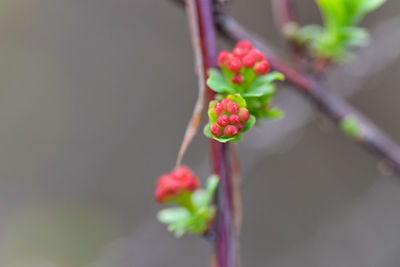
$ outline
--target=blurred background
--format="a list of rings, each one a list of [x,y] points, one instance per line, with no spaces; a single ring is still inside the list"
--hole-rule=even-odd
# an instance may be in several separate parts
[[[189,236],[177,240],[155,219],[159,207],[153,199],[154,182],[159,175],[171,169],[197,94],[197,84],[186,17],[183,10],[169,1],[129,0],[1,0],[0,5],[0,86],[0,258],[0,267],[105,267],[208,266],[212,246],[200,238]],[[306,267],[378,267],[400,267],[400,182],[373,157],[344,136],[303,97],[288,87],[281,85],[275,104],[287,113],[281,121],[264,123],[247,135],[239,148],[242,161],[244,220],[241,244],[243,266]],[[399,105],[400,59],[400,1],[389,0],[382,8],[367,17],[363,24],[371,30],[372,40],[370,47],[360,49],[356,60],[331,71],[327,81],[330,88],[345,97],[400,143]],[[239,21],[282,49],[284,45],[274,27],[269,1],[254,0],[235,1],[229,10]],[[209,175],[208,141],[200,133],[184,157],[184,163],[190,165],[203,180]],[[299,12],[303,22],[320,22],[319,14],[312,0],[302,0]],[[229,48],[228,44],[221,41],[221,47]]]

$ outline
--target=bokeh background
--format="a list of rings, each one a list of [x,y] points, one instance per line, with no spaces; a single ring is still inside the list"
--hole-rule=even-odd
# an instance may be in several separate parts
[[[154,181],[159,175],[171,169],[197,94],[190,39],[185,15],[181,8],[168,1],[134,0],[1,0],[0,5],[0,149],[0,267],[133,267],[180,266],[203,267],[208,265],[211,246],[204,240],[190,236],[177,240],[155,218],[159,206],[153,200]],[[400,266],[400,182],[369,154],[346,138],[303,97],[282,84],[275,103],[286,111],[286,118],[277,122],[267,122],[248,134],[239,148],[242,160],[244,219],[241,247],[243,266],[323,267],[395,267]],[[400,35],[400,1],[389,0],[382,8],[367,17],[363,24],[372,31],[371,47],[360,49],[356,60],[331,71],[327,81],[329,88],[349,98],[351,102],[400,143],[399,105]],[[236,0],[229,10],[239,21],[261,35],[283,51],[285,47],[274,27],[269,0]],[[183,160],[204,180],[209,173],[208,147],[206,138],[199,134]],[[319,22],[320,18],[312,0],[303,0],[298,12],[304,22]],[[221,47],[228,47],[221,39]]]

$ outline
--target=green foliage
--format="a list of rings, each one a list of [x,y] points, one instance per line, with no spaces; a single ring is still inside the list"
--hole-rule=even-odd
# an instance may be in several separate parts
[[[353,47],[364,45],[368,43],[368,34],[366,30],[356,26],[366,14],[380,7],[386,0],[315,0],[322,14],[324,26],[312,25],[305,26],[290,34],[293,39],[300,43],[306,43],[310,44],[312,51],[319,57],[335,60],[342,60],[347,58],[350,54],[348,50]]]
[[[225,78],[218,70],[214,69],[210,69],[208,73],[209,77],[207,81],[207,85],[214,91],[217,93],[222,93],[231,94],[235,93],[235,91],[231,86],[227,80]]]
[[[242,96],[246,98],[256,97],[269,96],[273,96],[275,92],[276,88],[272,82],[279,80],[281,81],[284,80],[284,75],[281,73],[277,72],[274,72],[258,77],[244,93],[242,93]]]
[[[234,102],[235,102],[242,108],[246,108],[247,106],[247,104],[244,98],[239,94],[236,94],[232,95],[228,95],[227,98],[233,101]]]
[[[228,77],[224,77],[230,73],[224,74],[215,69],[211,69],[207,72],[209,73],[209,78],[207,81],[208,86],[215,92],[219,94],[216,98],[221,99],[227,97],[231,97],[238,98],[238,95],[242,97],[240,104],[236,99],[231,99],[242,107],[247,107],[250,114],[254,115],[256,119],[263,118],[269,118],[274,119],[279,117],[277,112],[268,112],[271,108],[271,103],[277,87],[272,83],[275,81],[280,81],[284,80],[284,74],[275,71],[265,75],[257,77],[251,72],[243,73],[246,82],[240,86],[232,84],[228,82]],[[209,112],[210,120],[216,120],[215,116]],[[209,107],[213,106],[216,102],[211,102]],[[225,142],[228,142],[226,140],[231,138],[224,138]],[[279,112],[279,116],[284,113]]]
[[[203,234],[208,229],[208,225],[215,215],[215,208],[211,203],[219,182],[218,176],[213,175],[208,178],[206,188],[205,190],[198,190],[194,193],[190,195],[190,205],[187,205],[179,207],[172,207],[161,210],[158,214],[159,221],[168,225],[169,231],[174,232],[175,236],[179,237],[186,233],[191,233],[197,235]],[[188,209],[187,206],[193,206],[193,209]]]

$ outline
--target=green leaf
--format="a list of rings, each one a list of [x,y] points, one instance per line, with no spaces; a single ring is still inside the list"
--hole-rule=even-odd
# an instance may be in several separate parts
[[[271,83],[274,81],[280,80],[284,80],[284,76],[282,73],[278,72],[271,72],[271,73],[259,77],[255,80],[247,91],[247,92],[243,93],[242,96],[247,97],[260,97],[266,95],[271,95],[275,93],[275,86]]]
[[[206,198],[206,191],[202,189],[197,189],[192,195],[192,200],[195,206],[198,207],[202,206],[203,203],[205,198]]]
[[[386,0],[362,0],[360,4],[360,9],[362,10],[363,14],[368,13],[378,8],[385,3]]]
[[[214,92],[219,93],[227,93],[231,94],[235,93],[235,91],[230,85],[224,77],[218,70],[214,69],[209,69],[208,71],[209,77],[207,81],[207,84]]]
[[[160,211],[159,211],[157,216],[159,221],[166,224],[175,223],[175,222],[185,220],[190,218],[191,214],[185,208],[181,207],[175,207],[171,208],[167,208]]]
[[[193,194],[193,201],[195,204],[199,209],[207,207],[210,205],[214,195],[219,182],[219,179],[217,175],[211,175],[207,180],[206,190],[198,190],[194,193]]]
[[[255,124],[256,120],[255,116],[251,115],[250,116],[250,117],[248,121],[246,122],[242,131],[243,132],[245,132],[251,129]]]
[[[271,95],[275,93],[276,89],[274,85],[272,84],[264,84],[252,89],[247,92],[242,94],[243,97],[260,97],[266,95]]]
[[[180,237],[186,233],[191,231],[191,226],[193,223],[193,217],[192,215],[186,219],[174,222],[168,225],[168,229],[170,232],[174,232],[175,236],[175,237],[179,238]]]
[[[226,97],[234,102],[236,102],[240,107],[245,108],[247,107],[247,104],[244,98],[239,94],[235,94],[233,95],[229,95]]]
[[[299,29],[291,35],[294,40],[301,44],[308,42],[314,54],[320,57],[341,61],[350,57],[349,47],[360,46],[367,44],[368,40],[368,33],[363,29],[354,26],[368,13],[381,6],[386,0],[315,0],[321,12],[323,18],[324,24],[323,28],[313,25],[306,26]]]
[[[265,112],[265,117],[276,119],[283,117],[284,114],[282,110],[275,108],[271,109],[270,109]]]
[[[346,12],[342,1],[336,0],[316,0],[317,3],[321,12],[325,25],[332,30],[343,24],[345,21],[346,16]]]
[[[344,43],[349,46],[363,46],[369,43],[369,36],[368,32],[364,29],[359,27],[345,27],[341,29],[341,32],[343,36],[343,43]]]
[[[202,204],[206,206],[208,206],[211,202],[218,186],[219,181],[219,177],[216,175],[212,175],[208,178],[207,182],[206,191],[206,195],[203,203]]]
[[[275,81],[283,81],[285,78],[283,74],[279,72],[275,71],[259,77],[254,81],[250,87],[250,89],[256,87],[266,83],[271,83]]]
[[[210,109],[216,104],[220,101],[217,100],[213,100],[209,102],[209,109]]]
[[[209,108],[208,112],[209,120],[212,122],[216,122],[216,121],[218,117],[218,115],[214,112],[212,108]]]
[[[294,39],[297,43],[302,44],[312,41],[321,37],[324,31],[324,28],[319,25],[307,25],[303,27],[294,32],[290,37]]]

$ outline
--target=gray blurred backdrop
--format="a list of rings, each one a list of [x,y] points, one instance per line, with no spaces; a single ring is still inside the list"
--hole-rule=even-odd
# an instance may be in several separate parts
[[[208,265],[211,246],[204,240],[190,236],[177,240],[154,218],[159,207],[153,200],[154,182],[158,176],[172,168],[181,138],[195,102],[197,81],[193,69],[193,60],[185,13],[167,0],[1,0],[0,5],[0,93],[0,267],[133,267],[180,266],[203,267]],[[244,220],[241,246],[243,266],[250,267],[400,267],[400,183],[370,155],[342,135],[302,96],[281,85],[276,104],[287,112],[282,121],[265,123],[247,135],[239,148],[243,171]],[[329,88],[349,97],[349,101],[400,142],[399,106],[400,34],[400,1],[389,0],[382,8],[367,17],[363,24],[372,31],[372,42],[369,48],[358,50],[358,59],[330,72]],[[241,22],[279,47],[285,47],[274,27],[269,1],[251,0],[236,0],[229,11]],[[183,161],[194,168],[203,181],[209,173],[208,143],[204,136],[198,135]],[[299,9],[303,22],[319,22],[320,18],[312,0],[302,0]],[[225,43],[221,42],[221,47],[230,47]]]

